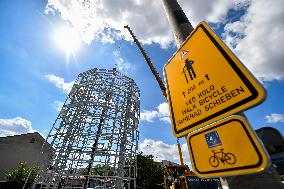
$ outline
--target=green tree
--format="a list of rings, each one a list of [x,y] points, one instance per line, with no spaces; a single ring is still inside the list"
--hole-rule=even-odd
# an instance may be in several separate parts
[[[116,174],[112,171],[111,167],[107,167],[104,165],[98,164],[94,166],[91,170],[92,175],[97,175],[102,176],[104,175],[104,171],[108,171],[108,176],[113,176]],[[86,167],[85,169],[83,169],[80,173],[80,174],[87,175],[88,175],[88,172]]]
[[[13,170],[5,174],[8,181],[13,183],[15,185],[15,189],[18,185],[18,187],[22,187],[26,181],[27,179],[26,188],[27,188],[31,186],[37,177],[38,174],[40,170],[40,168],[39,166],[29,167],[26,166],[26,162],[24,161],[20,161],[18,166]]]
[[[157,164],[154,160],[152,155],[143,155],[141,151],[140,153],[137,154],[137,180],[136,178],[137,184],[137,188],[140,189],[160,189],[164,188],[160,185],[163,183],[163,170],[157,166]]]

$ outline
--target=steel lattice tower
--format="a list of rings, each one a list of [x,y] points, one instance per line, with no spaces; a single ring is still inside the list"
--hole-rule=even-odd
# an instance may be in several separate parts
[[[47,137],[47,142],[52,146],[54,153],[52,160],[49,164],[49,169],[43,172],[38,181],[42,184],[42,188],[66,188],[102,186],[102,188],[115,188],[119,189],[126,188],[136,188],[136,151],[138,147],[138,138],[139,136],[138,127],[140,112],[140,92],[133,79],[125,76],[114,69],[113,70],[97,69],[95,68],[79,74],[50,132]]]

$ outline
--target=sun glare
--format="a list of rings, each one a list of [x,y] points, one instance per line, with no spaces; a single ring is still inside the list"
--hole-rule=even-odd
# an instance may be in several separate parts
[[[60,27],[56,32],[54,38],[59,47],[63,49],[66,53],[68,56],[71,52],[73,54],[79,48],[81,40],[79,35],[77,31],[76,33],[76,30],[70,27]]]

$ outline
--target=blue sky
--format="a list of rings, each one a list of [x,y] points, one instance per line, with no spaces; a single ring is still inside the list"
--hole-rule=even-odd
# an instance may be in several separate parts
[[[146,1],[140,4],[133,0],[124,1],[119,4],[112,4],[106,1],[101,5],[102,9],[96,9],[95,5],[91,5],[96,16],[89,20],[81,13],[74,12],[72,8],[82,6],[73,1],[70,6],[62,1],[49,1],[48,8],[46,8],[48,1],[18,0],[1,0],[0,5],[0,112],[0,136],[11,135],[37,131],[46,136],[58,114],[58,104],[65,101],[68,90],[79,73],[95,67],[111,69],[116,66],[121,72],[135,80],[141,91],[140,149],[146,153],[152,153],[159,159],[166,159],[177,161],[176,140],[173,136],[164,99],[156,82],[135,44],[131,42],[131,38],[123,28],[123,24],[129,24],[142,42],[147,53],[152,60],[161,76],[163,66],[176,50],[173,39],[163,12],[163,8],[159,2]],[[265,12],[265,20],[254,15],[261,15],[261,8],[266,7],[268,2],[251,0],[225,1],[220,0],[214,4],[209,2],[205,5],[197,1],[189,2],[179,1],[195,27],[202,20],[207,21],[216,32],[263,84],[267,92],[266,101],[260,105],[245,112],[251,125],[255,129],[265,126],[270,126],[278,129],[283,133],[284,114],[283,103],[284,80],[283,54],[280,47],[284,44],[284,25],[281,21],[284,13],[279,7],[283,7],[283,2],[275,1],[271,9]],[[82,37],[80,48],[75,52],[75,58],[71,56],[68,62],[64,51],[58,47],[53,37],[55,32],[61,25],[69,25],[75,28]],[[149,3],[153,9],[146,13],[142,11]],[[186,144],[182,145],[184,153],[186,153]],[[83,28],[84,24],[92,27]],[[107,25],[109,32],[104,29]]]

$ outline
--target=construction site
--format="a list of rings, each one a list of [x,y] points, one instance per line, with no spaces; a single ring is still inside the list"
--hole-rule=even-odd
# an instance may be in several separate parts
[[[65,189],[82,188],[84,189],[91,188],[136,189],[137,167],[137,155],[139,135],[138,127],[140,116],[140,91],[133,79],[129,78],[118,71],[114,68],[110,70],[95,68],[79,74],[67,98],[46,139],[46,144],[53,149],[52,158],[48,157],[44,162],[43,167],[47,168],[40,173],[36,188],[48,189],[67,188]],[[179,140],[177,140],[177,150],[181,165],[169,163],[163,167],[164,181],[160,184],[160,188],[188,189],[198,187],[216,189],[221,185],[219,179],[202,181],[184,164]],[[155,67],[138,40],[129,26],[125,26],[131,35],[158,83],[163,95],[166,97],[166,89]]]
[[[54,124],[47,137],[46,142],[53,150],[53,155],[51,159],[45,161],[47,169],[41,173],[37,181],[39,188],[45,189],[66,188],[100,188],[131,189],[142,188],[136,186],[137,172],[137,155],[139,135],[138,127],[140,116],[140,91],[134,80],[122,74],[114,68],[110,70],[95,68],[79,74]],[[193,172],[184,162],[179,138],[185,135],[179,135],[175,130],[174,134],[177,138],[177,155],[179,159],[179,164],[169,164],[163,167],[164,182],[156,185],[155,188],[174,189],[206,189],[241,188],[250,182],[252,186],[258,186],[262,183],[270,183],[275,189],[280,187],[280,181],[275,168],[271,167],[264,151],[263,160],[266,164],[259,170],[250,170],[245,173],[260,173],[249,176],[240,176],[236,178],[217,177],[223,175],[227,177],[228,173],[213,174],[208,176],[200,173],[194,161],[193,151],[189,136],[187,140],[193,166]],[[184,45],[184,41],[190,33],[195,31],[177,2],[164,0],[164,7],[174,34],[177,46]],[[161,78],[154,65],[139,41],[127,24],[124,28],[127,29],[148,65],[159,86],[162,93],[172,110],[171,97],[166,68],[170,62],[164,68],[165,83]],[[212,167],[218,167],[220,162],[232,165],[236,163],[236,157],[231,153],[223,153],[223,148],[220,152],[216,152],[209,160]],[[204,136],[209,148],[222,144],[216,130]],[[186,59],[185,65],[182,69],[187,83],[190,83],[184,68],[186,68],[191,80],[197,77],[192,65],[195,61]],[[197,95],[205,96],[210,93],[205,89]],[[195,100],[193,96],[186,104],[192,104]],[[182,50],[181,59],[189,52]],[[231,92],[229,98],[236,97],[235,93]],[[238,175],[240,172],[232,172],[231,175]],[[222,153],[222,157],[218,157],[216,153]],[[209,89],[214,90],[214,86],[210,85]],[[264,177],[267,171],[271,175]],[[209,80],[208,73],[204,76]],[[203,79],[198,85],[204,84]],[[172,125],[175,120],[172,116]],[[186,98],[185,91],[182,96]],[[179,16],[174,15],[179,11]],[[260,172],[265,168],[266,172]],[[259,147],[260,151],[265,149]],[[223,85],[222,90],[226,91]],[[207,102],[203,101],[200,105]],[[206,111],[210,109],[205,107]],[[253,133],[251,137],[255,137]]]
[[[40,177],[39,182],[43,188],[73,188],[82,186],[86,189],[91,187],[114,188],[136,188],[135,177],[136,179],[136,153],[138,146],[139,133],[138,128],[140,108],[140,92],[134,81],[115,70],[117,69],[110,70],[98,69],[94,68],[80,74],[72,88],[46,140],[54,150],[53,158],[49,161],[46,161],[48,170],[42,173]]]
[[[160,110],[161,104],[155,96],[144,93],[150,96],[149,104],[156,109],[144,109],[143,105],[144,90],[152,90],[150,85],[140,90],[139,78],[133,79],[120,69],[122,64],[127,63],[113,51],[99,58],[103,62],[113,54],[115,65],[108,69],[90,66],[75,73],[77,77],[69,82],[60,77],[50,74],[44,76],[58,88],[63,91],[65,100],[57,110],[55,119],[44,135],[38,130],[32,129],[31,122],[24,119],[24,128],[31,133],[19,134],[16,131],[14,136],[0,137],[0,189],[12,188],[55,189],[269,189],[284,189],[284,138],[278,130],[269,126],[252,127],[244,112],[264,102],[267,95],[263,83],[259,81],[230,49],[206,22],[202,21],[194,29],[177,0],[162,0],[162,4],[173,37],[171,45],[176,45],[177,50],[162,67],[163,77],[142,46],[129,24],[122,25],[121,29],[129,34],[128,45],[136,50],[143,59],[144,66],[151,75],[158,89],[162,103],[166,105],[166,109]],[[139,138],[141,121],[147,121],[155,126],[155,130],[148,129],[146,135],[142,131],[143,149]],[[160,125],[153,124],[154,119],[169,126],[161,129],[171,130],[170,135],[159,133]],[[278,116],[276,120],[266,115],[267,123],[283,122],[280,114],[272,114]],[[87,9],[94,5],[89,1],[79,1],[80,5]],[[72,54],[71,50],[66,48],[66,59]],[[17,124],[22,123],[23,119],[16,117]],[[174,139],[165,140],[168,144],[161,141],[166,137]],[[97,52],[101,52],[105,50],[103,45]],[[15,168],[15,162],[20,162],[18,168]],[[161,158],[155,157],[158,153],[162,153]],[[63,71],[55,65],[57,72]],[[148,45],[147,39],[140,39]],[[52,101],[58,105],[62,101]],[[21,53],[23,59],[28,55]],[[152,102],[160,103],[155,107]],[[66,71],[65,75],[73,75]],[[163,154],[163,149],[169,150]],[[150,114],[147,120],[146,113]],[[104,32],[110,28],[104,28]],[[49,96],[45,98],[51,101]]]

